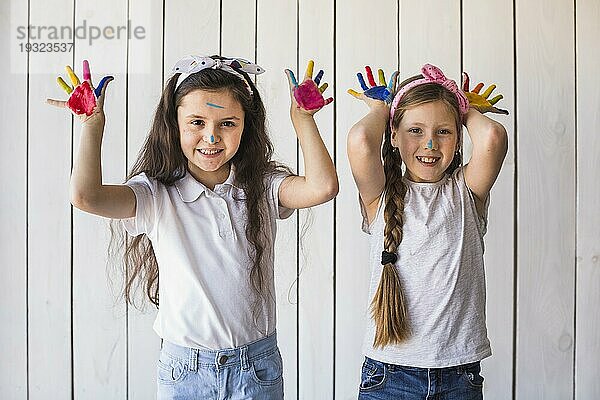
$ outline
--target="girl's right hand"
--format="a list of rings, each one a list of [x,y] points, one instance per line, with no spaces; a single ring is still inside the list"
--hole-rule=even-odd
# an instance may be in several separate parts
[[[74,87],[69,86],[61,77],[56,78],[59,85],[69,96],[69,100],[65,101],[52,99],[47,99],[46,102],[51,105],[62,108],[69,108],[73,114],[79,118],[83,125],[89,126],[96,125],[104,125],[105,118],[103,108],[106,88],[109,82],[115,79],[111,76],[104,76],[96,89],[91,82],[91,75],[88,60],[83,60],[83,76],[84,80],[82,83],[69,65],[66,68],[67,73]]]
[[[396,91],[396,87],[398,72],[395,70],[386,86],[385,76],[382,69],[378,69],[379,85],[376,84],[374,77],[370,66],[366,66],[365,69],[370,86],[367,86],[361,72],[357,73],[358,80],[363,90],[362,94],[352,89],[348,89],[348,93],[354,97],[365,102],[370,109],[377,108],[384,104],[389,108],[389,106],[393,99]]]

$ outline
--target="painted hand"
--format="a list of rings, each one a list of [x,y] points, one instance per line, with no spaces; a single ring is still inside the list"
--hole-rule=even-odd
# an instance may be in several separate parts
[[[385,76],[382,69],[378,69],[379,85],[376,84],[372,71],[370,66],[366,66],[365,69],[370,86],[367,86],[361,73],[357,73],[358,80],[364,92],[360,93],[352,89],[348,89],[348,93],[358,99],[363,99],[363,95],[369,98],[382,101],[389,105],[392,101],[394,96],[398,72],[396,71],[393,73],[389,81],[386,86]]]
[[[470,81],[467,73],[463,71],[462,77],[463,91],[469,102],[470,106],[482,113],[490,112],[493,113],[503,114],[507,115],[509,110],[500,109],[493,106],[504,97],[500,94],[494,97],[490,101],[488,98],[496,87],[495,83],[491,85],[481,94],[479,94],[480,90],[483,88],[484,84],[480,83],[473,88],[473,91],[469,91],[469,85]]]
[[[314,79],[312,78],[314,65],[314,61],[310,60],[308,64],[303,82],[299,86],[294,74],[291,70],[286,69],[290,86],[290,90],[293,102],[300,108],[311,113],[315,112],[333,101],[332,96],[326,99],[323,97],[323,93],[329,85],[325,83],[319,87],[320,82],[324,73],[321,69]]]
[[[92,84],[90,70],[88,60],[83,60],[83,82],[81,82],[70,66],[66,66],[66,70],[73,87],[69,86],[62,77],[58,77],[57,81],[59,85],[69,96],[67,101],[48,99],[47,102],[52,105],[60,107],[68,107],[75,114],[84,118],[91,116],[96,108],[102,109],[104,101],[104,94],[107,83],[114,79],[112,76],[103,77],[95,90]]]

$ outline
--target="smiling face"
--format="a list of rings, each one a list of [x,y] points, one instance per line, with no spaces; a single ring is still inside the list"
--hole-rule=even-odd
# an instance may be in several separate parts
[[[177,117],[182,151],[187,159],[189,172],[199,181],[211,188],[216,184],[224,182],[229,174],[229,162],[238,150],[244,128],[244,119],[245,113],[240,103],[226,90],[216,91],[194,90],[183,97],[177,109]]]
[[[452,162],[455,153],[458,148],[460,137],[454,115],[448,105],[443,100],[438,100],[411,107],[405,110],[397,129],[392,131],[391,143],[394,147],[398,147],[403,161],[407,167],[406,177],[415,182],[438,182],[444,175],[446,170]]]

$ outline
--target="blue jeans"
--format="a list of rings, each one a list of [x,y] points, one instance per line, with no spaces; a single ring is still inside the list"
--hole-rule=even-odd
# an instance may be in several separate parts
[[[365,357],[362,369],[358,400],[365,400],[446,400],[483,400],[483,378],[480,374],[480,366],[479,362],[444,368],[422,368],[402,366],[384,363]]]
[[[174,399],[239,400],[244,399],[267,400],[283,400],[282,360],[277,344],[276,333],[265,338],[238,348],[214,351],[206,349],[195,349],[180,346],[164,341],[157,366],[158,400]]]

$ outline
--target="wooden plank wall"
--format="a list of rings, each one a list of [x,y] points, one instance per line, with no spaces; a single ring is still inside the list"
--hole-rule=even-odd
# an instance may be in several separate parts
[[[191,1],[109,0],[100,5],[90,0],[10,1],[0,3],[0,48],[8,57],[0,66],[4,81],[0,103],[0,219],[0,265],[4,284],[0,296],[0,398],[5,399],[150,399],[155,397],[155,365],[160,342],[152,330],[155,309],[138,310],[124,304],[115,296],[119,283],[107,274],[108,221],[72,209],[68,200],[69,173],[79,140],[79,125],[64,112],[45,106],[44,98],[63,96],[54,81],[69,63],[80,71],[82,58],[90,59],[95,82],[108,73],[116,77],[109,87],[103,157],[105,181],[122,182],[143,143],[163,85],[176,59],[193,53],[236,55],[256,61],[268,71],[256,80],[268,112],[268,122],[278,159],[301,173],[303,161],[289,118],[289,89],[283,70],[291,67],[302,78],[308,59],[315,59],[316,71],[322,68],[336,102],[316,115],[321,134],[339,169],[340,193],[334,202],[297,213],[278,227],[276,274],[279,343],[284,358],[285,394],[288,399],[356,399],[362,360],[361,349],[367,306],[367,238],[360,230],[360,212],[346,154],[346,133],[367,107],[345,93],[348,88],[358,88],[355,74],[368,66],[401,71],[401,79],[415,74],[425,61],[436,64],[457,81],[463,69],[469,72],[474,82],[496,83],[510,115],[497,117],[509,130],[509,152],[493,192],[486,240],[487,322],[494,355],[483,362],[486,399],[600,399],[597,364],[600,354],[600,225],[598,175],[600,168],[600,84],[597,75],[600,52],[595,40],[600,34],[600,6],[596,0],[460,0],[380,0],[375,8],[357,0],[209,0]],[[47,53],[20,51],[26,40],[17,38],[18,26],[81,26],[85,19],[88,26],[142,26],[144,39],[75,39],[72,51]],[[466,160],[471,146],[465,138]]]

